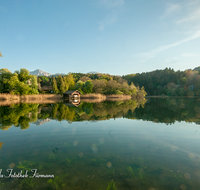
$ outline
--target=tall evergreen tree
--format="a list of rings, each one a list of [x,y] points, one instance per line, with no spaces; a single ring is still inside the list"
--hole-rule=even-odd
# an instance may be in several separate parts
[[[65,92],[65,85],[62,77],[61,80],[61,81],[59,93],[62,94]]]
[[[67,91],[69,87],[69,83],[68,82],[67,77],[66,75],[63,79],[64,83],[64,87],[65,91]]]
[[[75,84],[73,76],[70,72],[69,74],[64,77],[64,81],[66,86],[66,90],[68,90],[69,88],[69,90],[73,89]]]
[[[53,76],[52,89],[55,94],[59,93],[58,92],[57,83],[54,77]]]
[[[83,87],[83,91],[85,94],[93,92],[92,91],[93,87],[93,83],[89,80],[85,82]]]
[[[57,85],[59,93],[62,94],[65,92],[65,85],[63,79],[61,75],[59,75],[57,79]]]

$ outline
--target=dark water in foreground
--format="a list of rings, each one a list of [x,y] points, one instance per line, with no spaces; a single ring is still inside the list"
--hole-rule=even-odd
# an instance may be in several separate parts
[[[0,148],[0,164],[1,174],[8,176],[7,169],[13,169],[12,173],[22,171],[23,175],[27,170],[28,178],[12,178],[0,177],[0,189],[47,189],[51,190],[58,189],[67,189],[110,190],[119,189],[126,190],[130,189],[147,190],[187,190],[196,190],[200,189],[200,106],[200,101],[197,99],[151,99],[146,102],[145,100],[139,101],[133,100],[122,102],[83,103],[78,107],[67,106],[61,103],[48,105],[28,104],[0,107]],[[31,169],[38,169],[36,173],[43,174],[54,175],[54,178],[29,178],[33,176]]]

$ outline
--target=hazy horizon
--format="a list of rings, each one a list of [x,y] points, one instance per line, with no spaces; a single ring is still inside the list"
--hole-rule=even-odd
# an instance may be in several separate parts
[[[61,74],[75,73],[77,72],[70,72],[70,71],[66,73],[61,72],[55,73],[50,73],[44,70],[39,69],[35,69],[33,70],[29,70],[29,72],[34,72],[38,70],[42,71],[43,72],[47,73],[51,75],[55,75],[59,74],[63,75]],[[88,71],[90,72],[86,72],[82,73],[84,72],[78,72],[81,73],[85,74],[92,73],[101,73],[101,72],[95,71]],[[152,72],[156,70],[164,70],[165,68],[161,69],[157,69],[150,71],[145,71],[148,72]],[[102,74],[104,74],[116,75],[118,74],[112,74],[104,72],[104,73],[102,72]],[[136,73],[126,73],[128,74],[123,74],[125,75],[134,74],[138,74]],[[11,71],[12,72],[14,72],[18,70],[13,71],[7,68],[5,68]],[[190,69],[192,70],[196,68],[189,68],[187,69],[186,70]],[[180,70],[181,71],[186,71],[184,70],[183,70],[177,69],[179,70],[174,70],[176,71]],[[18,71],[21,69],[23,68],[19,68]],[[167,67],[173,69],[175,68]],[[123,75],[117,75],[119,76],[123,76]],[[140,74],[142,73],[144,72],[140,72]],[[27,69],[26,67],[25,69]]]

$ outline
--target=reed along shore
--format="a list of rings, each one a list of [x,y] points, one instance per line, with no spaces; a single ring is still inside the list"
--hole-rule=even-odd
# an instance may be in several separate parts
[[[46,94],[30,95],[15,95],[7,94],[3,93],[5,94],[0,94],[0,105],[8,105],[12,104],[27,103],[37,103],[41,104],[48,103],[52,103],[62,101],[62,95],[50,94]]]

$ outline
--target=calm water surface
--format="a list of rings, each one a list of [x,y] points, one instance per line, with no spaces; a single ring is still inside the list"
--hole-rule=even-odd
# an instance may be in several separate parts
[[[135,189],[140,190],[179,190],[196,190],[200,189],[200,132],[199,128],[200,118],[200,101],[197,99],[151,99],[147,100],[132,100],[124,102],[83,103],[78,107],[74,107],[60,103],[43,105],[35,104],[23,104],[11,106],[0,106],[0,148],[0,164],[1,174],[4,175],[0,180],[0,189],[64,189],[112,190],[116,189],[129,190]],[[28,177],[23,179],[21,178],[5,178],[9,175],[6,169],[13,169],[13,173],[22,171],[23,175],[28,170]],[[54,178],[29,178],[33,176],[31,169],[37,169],[38,175],[54,175]]]

